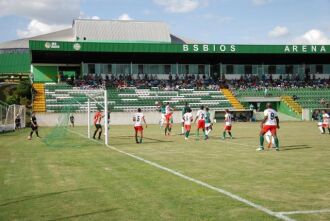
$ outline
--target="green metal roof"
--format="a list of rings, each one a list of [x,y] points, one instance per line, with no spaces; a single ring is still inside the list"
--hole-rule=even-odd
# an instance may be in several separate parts
[[[31,40],[29,43],[30,50],[47,51],[90,52],[124,52],[131,53],[129,52],[140,53],[212,53],[223,54],[227,53],[236,54],[330,54],[330,45],[250,45],[228,44],[182,44],[160,43],[124,43],[102,42],[86,42],[82,41],[74,42],[52,41],[35,41]]]

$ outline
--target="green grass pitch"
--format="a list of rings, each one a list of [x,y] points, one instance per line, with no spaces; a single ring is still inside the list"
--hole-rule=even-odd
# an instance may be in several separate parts
[[[66,132],[64,136],[50,142],[45,139],[26,140],[30,130],[26,129],[17,132],[0,135],[0,220],[148,220],[258,220],[263,221],[279,219],[248,205],[213,190],[177,176],[114,150],[76,134],[86,134],[87,128],[78,127]],[[135,144],[132,126],[112,126],[110,130],[110,144],[118,149],[138,156],[195,179],[230,192],[275,212],[321,210],[330,209],[330,134],[321,135],[313,122],[282,123],[279,132],[281,151],[267,150],[260,152],[254,151],[258,146],[259,123],[236,123],[233,127],[233,134],[236,139],[221,141],[219,137],[224,123],[217,123],[208,141],[195,141],[193,134],[188,142],[178,134],[182,129],[178,124],[173,127],[173,136],[165,137],[158,125],[150,125],[145,131],[145,138],[143,144]],[[293,220],[330,220],[330,212],[286,215]],[[40,128],[40,136],[45,137],[52,132],[53,128]]]

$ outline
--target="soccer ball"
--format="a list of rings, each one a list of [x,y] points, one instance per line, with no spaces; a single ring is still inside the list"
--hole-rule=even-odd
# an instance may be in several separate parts
[[[155,105],[158,106],[159,104],[158,100],[157,102],[156,100]]]
[[[27,136],[29,137],[26,139],[31,140],[31,136]]]

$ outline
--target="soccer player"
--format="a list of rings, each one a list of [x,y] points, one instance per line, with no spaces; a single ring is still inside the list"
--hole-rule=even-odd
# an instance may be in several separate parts
[[[200,110],[198,110],[197,115],[194,122],[196,123],[197,119],[198,119],[196,135],[196,139],[199,140],[199,130],[202,129],[205,141],[207,138],[205,132],[205,121],[206,113],[204,109],[204,108],[203,104],[200,108]]]
[[[21,129],[21,119],[19,114],[17,114],[15,120],[15,130],[17,130]]]
[[[183,118],[184,123],[185,135],[185,139],[188,140],[191,128],[191,124],[193,121],[193,116],[191,112],[192,112],[191,108],[188,107],[187,110],[188,111],[184,114],[182,120]]]
[[[185,105],[182,110],[182,118],[185,114],[186,113],[187,113],[189,108],[188,104],[186,101]],[[182,119],[182,125],[181,129],[182,129],[181,135],[184,135],[185,134],[184,123],[185,122],[183,118]]]
[[[324,135],[323,124],[323,116],[322,112],[319,112],[317,116],[318,122],[318,127],[322,135],[323,133]]]
[[[228,109],[225,109],[225,126],[223,131],[223,135],[222,139],[225,139],[226,137],[226,133],[227,131],[231,139],[233,139],[231,131],[232,127],[232,116]]]
[[[323,134],[325,134],[325,129],[327,128],[330,135],[329,119],[329,116],[327,112],[324,110],[322,112],[322,117],[323,121],[322,124]]]
[[[104,117],[99,109],[98,109],[94,116],[94,123],[96,130],[94,132],[93,139],[97,139],[95,137],[98,131],[99,131],[98,139],[101,139],[102,132],[102,128],[101,121],[103,117]]]
[[[279,119],[277,113],[272,107],[271,103],[267,103],[266,107],[268,108],[264,111],[264,118],[261,123],[260,140],[260,147],[256,150],[261,151],[265,150],[264,149],[264,134],[270,131],[272,135],[274,138],[276,151],[279,151],[279,141],[277,136],[276,129],[278,129],[280,128],[279,123]]]
[[[142,121],[146,126],[147,129],[147,124],[145,120],[145,118],[142,112],[141,113],[141,108],[138,108],[138,112],[134,114],[133,118],[133,122],[135,122],[134,126],[135,132],[135,139],[137,144],[142,143],[143,135],[143,130]],[[138,139],[138,132],[140,132],[140,142]]]
[[[166,106],[165,105],[163,102],[160,102],[160,111],[161,113],[160,126],[162,128],[165,121]]]
[[[75,119],[73,114],[71,113],[69,118],[70,120],[70,127],[74,127],[74,123]]]
[[[212,125],[213,127],[211,120],[211,116],[209,110],[208,106],[207,108],[206,106],[206,110],[205,125],[205,132],[207,140],[209,138],[208,136],[209,134],[212,130]]]
[[[167,102],[165,109],[165,136],[167,135],[169,136],[171,132],[172,127],[171,124],[171,119],[173,122],[172,114],[174,113],[172,112],[173,110],[170,106],[169,102]]]
[[[31,140],[32,138],[33,133],[35,132],[37,136],[37,138],[41,138],[40,137],[38,133],[38,127],[37,120],[35,114],[35,112],[32,112],[31,119],[30,118],[31,122],[31,131],[29,137],[28,135],[28,140]]]
[[[265,135],[266,140],[268,144],[269,145],[266,147],[271,148],[276,147],[274,146],[275,144],[274,137],[272,135],[270,131],[268,131]]]

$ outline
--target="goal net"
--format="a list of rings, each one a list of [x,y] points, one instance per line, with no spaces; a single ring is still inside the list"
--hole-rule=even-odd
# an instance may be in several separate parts
[[[26,124],[26,107],[22,105],[8,105],[4,103],[0,103],[0,119],[1,117],[0,126],[0,132],[13,131],[17,129],[25,128]]]
[[[44,141],[47,146],[58,147],[62,147],[70,145],[75,145],[67,142],[67,136],[76,130],[79,131],[79,130],[72,127],[70,129],[70,118],[73,117],[76,124],[78,114],[83,121],[78,122],[83,125],[84,128],[86,128],[84,135],[87,135],[88,138],[91,138],[91,134],[92,124],[93,120],[92,117],[97,110],[101,110],[103,117],[104,115],[102,122],[103,132],[105,135],[101,134],[105,144],[108,144],[108,118],[105,116],[108,116],[107,91],[105,90],[81,90],[75,95],[70,97],[70,105],[61,105],[61,108],[57,111],[59,112],[56,121],[56,126],[52,128],[50,132],[45,137]]]

